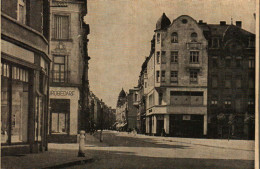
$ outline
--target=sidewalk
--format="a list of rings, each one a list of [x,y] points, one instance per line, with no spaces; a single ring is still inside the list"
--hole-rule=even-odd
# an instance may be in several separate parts
[[[77,157],[78,155],[78,151],[79,145],[76,143],[61,144],[53,143],[49,143],[48,146],[48,151],[42,153],[32,154],[25,154],[10,156],[5,156],[1,158],[1,168],[4,169],[44,169],[68,167],[70,166],[82,164],[93,161],[93,157],[92,156],[89,152],[85,151],[85,157]],[[87,137],[86,141],[85,146],[101,146],[98,140],[91,135],[87,134],[86,137]]]

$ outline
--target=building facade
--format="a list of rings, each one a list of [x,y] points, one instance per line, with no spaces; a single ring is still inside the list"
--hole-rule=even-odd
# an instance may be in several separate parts
[[[75,142],[79,130],[85,129],[82,125],[89,124],[87,112],[81,113],[89,106],[86,93],[88,88],[87,71],[87,61],[89,58],[87,54],[87,46],[86,42],[88,41],[87,36],[89,33],[89,29],[88,25],[84,23],[84,17],[87,13],[87,2],[83,0],[72,0],[62,4],[58,1],[53,0],[51,4],[51,15],[50,19],[51,29],[50,54],[53,61],[50,68],[50,93],[49,91],[50,98],[49,133],[49,141],[54,141]]]
[[[119,129],[122,130],[126,130],[127,126],[127,103],[128,105],[127,100],[127,95],[123,89],[122,89],[120,93],[119,93],[116,109],[116,122],[117,122],[116,127],[119,131]]]
[[[137,125],[139,120],[140,120],[139,117],[138,113],[139,111],[140,98],[139,97],[139,90],[141,90],[137,87],[134,88],[129,90],[129,92],[127,96],[127,103],[128,101],[127,108],[127,118],[126,116],[127,122],[127,129],[129,130],[138,129]]]
[[[49,83],[50,61],[48,47],[49,49],[49,1],[37,0],[33,1],[27,0],[9,0],[7,1],[1,1],[1,155],[7,155],[21,153],[32,153],[47,150],[48,110],[49,97],[48,95]]]
[[[167,16],[164,13],[161,18],[157,21],[155,33],[155,46],[154,53],[149,58],[147,65],[147,83],[146,116],[146,133],[154,135],[159,135],[164,134],[172,136],[193,137],[201,137],[207,134],[207,88],[208,66],[207,45],[207,41],[204,36],[203,31],[194,19],[188,16],[184,15],[177,18],[171,23]]]
[[[255,35],[243,29],[242,28],[242,21],[236,21],[235,25],[231,24],[227,25],[225,21],[222,21],[218,24],[207,24],[200,21],[199,23],[207,37],[209,44],[208,48],[209,64],[208,104],[208,115],[209,137],[228,138],[235,138],[254,139],[255,101]]]

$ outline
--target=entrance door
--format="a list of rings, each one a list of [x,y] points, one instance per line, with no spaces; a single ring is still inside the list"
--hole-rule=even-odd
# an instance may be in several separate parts
[[[51,104],[51,133],[54,134],[69,134],[69,124],[70,100],[64,99],[52,99],[50,100]]]
[[[161,135],[162,131],[163,133],[164,125],[164,120],[157,120],[157,129],[156,133],[157,135]]]
[[[204,116],[202,115],[172,115],[170,118],[170,134],[174,136],[185,137],[202,137],[203,135],[203,124]]]

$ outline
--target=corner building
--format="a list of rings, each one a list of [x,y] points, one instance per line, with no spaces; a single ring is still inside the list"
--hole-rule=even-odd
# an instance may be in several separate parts
[[[193,137],[202,137],[207,134],[207,88],[208,66],[207,45],[207,41],[203,35],[203,31],[195,20],[189,16],[183,15],[177,18],[171,23],[167,16],[163,14],[156,24],[154,53],[150,55],[147,65],[147,80],[148,84],[147,88],[146,129],[146,133],[153,135],[160,135],[165,132],[165,134],[170,136]]]
[[[31,153],[47,150],[48,105],[49,73],[50,61],[48,49],[49,45],[49,26],[48,22],[49,18],[49,2],[44,0],[10,0],[6,1],[1,1],[1,155],[7,155]]]
[[[85,55],[87,48],[85,42],[88,42],[87,36],[89,32],[89,28],[87,24],[85,24],[83,18],[87,13],[87,2],[84,0],[78,0],[64,1],[63,6],[61,6],[59,1],[52,0],[51,6],[51,15],[50,19],[51,29],[50,54],[52,60],[50,76],[50,89],[49,93],[50,99],[49,132],[49,142],[76,142],[79,129],[80,131],[80,126],[83,120],[86,124],[87,122],[86,118],[80,116],[81,108],[80,102],[82,102],[81,98],[82,80]]]

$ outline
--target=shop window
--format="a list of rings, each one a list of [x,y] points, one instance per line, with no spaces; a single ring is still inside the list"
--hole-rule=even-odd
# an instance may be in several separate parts
[[[166,64],[166,51],[162,51],[161,56],[161,62],[162,64]]]
[[[198,74],[197,70],[190,70],[190,82],[193,83],[197,83],[198,81]]]
[[[178,63],[178,51],[171,51],[171,63]]]
[[[158,50],[157,55],[157,64],[160,64],[160,52]]]
[[[172,83],[177,83],[178,81],[178,71],[171,71],[171,79],[170,79]]]
[[[1,143],[9,143],[7,144],[14,143],[27,142],[28,134],[28,114],[29,108],[28,103],[29,97],[28,70],[16,66],[12,66],[6,63],[2,63],[1,90]],[[11,81],[11,85],[9,85],[10,83]],[[12,71],[12,75],[11,72],[9,72]],[[10,109],[11,106],[11,111]]]
[[[69,38],[69,16],[63,15],[54,15],[54,20],[53,25],[54,23],[53,28],[54,26],[53,33],[53,38],[55,39],[59,39],[68,40]]]
[[[199,63],[199,51],[191,51],[190,54],[190,63]]]
[[[65,56],[61,55],[56,55],[54,56],[53,67],[53,82],[65,82],[66,73],[65,70]]]
[[[165,82],[165,71],[161,71],[161,82]]]
[[[26,22],[26,0],[18,0],[17,3],[18,3],[17,6],[17,20],[22,23],[25,24]]]
[[[175,32],[174,31],[171,35],[171,43],[178,43],[178,34]]]
[[[198,36],[196,32],[193,32],[191,35],[191,42],[197,42],[197,36]]]

